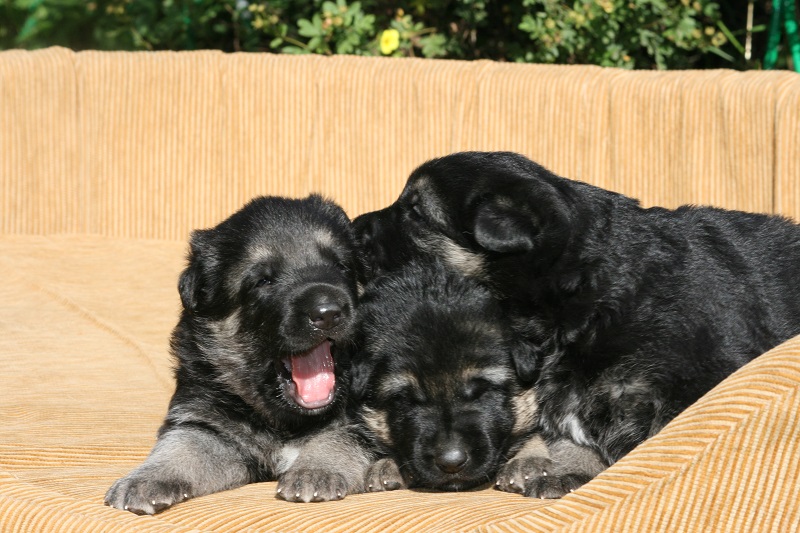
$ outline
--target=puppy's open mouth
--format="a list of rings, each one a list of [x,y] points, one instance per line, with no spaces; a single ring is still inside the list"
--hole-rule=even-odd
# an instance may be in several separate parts
[[[331,343],[328,339],[308,351],[293,355],[283,359],[284,376],[287,380],[285,390],[288,396],[300,406],[306,409],[317,409],[327,406],[333,401],[335,389],[334,361],[331,352]]]

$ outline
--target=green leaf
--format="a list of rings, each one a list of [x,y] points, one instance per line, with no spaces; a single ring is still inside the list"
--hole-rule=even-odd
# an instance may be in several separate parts
[[[726,60],[731,62],[735,62],[735,58],[731,55],[725,52],[717,47],[709,47],[708,50],[712,53],[719,56]]]
[[[39,10],[33,14],[26,18],[26,20],[16,38],[16,43],[23,43],[28,40],[40,30],[48,28],[48,23],[40,18],[39,14]]]
[[[305,54],[309,53],[308,51],[304,49],[297,46],[289,45],[282,48],[282,52],[289,54]]]
[[[737,50],[740,54],[744,54],[745,51],[744,47],[723,22],[724,21],[719,20],[717,25],[728,40]],[[719,56],[724,57],[725,56]]]
[[[298,32],[301,36],[308,37],[313,37],[321,35],[322,33],[321,27],[316,26],[306,19],[299,19],[298,22]]]

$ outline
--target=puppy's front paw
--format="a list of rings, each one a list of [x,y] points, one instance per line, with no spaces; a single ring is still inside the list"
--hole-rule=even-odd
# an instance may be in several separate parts
[[[513,459],[501,468],[496,480],[496,488],[509,492],[521,493],[526,496],[544,499],[552,499],[559,498],[588,482],[590,478],[578,474],[558,472],[553,463],[549,459],[538,457]]]
[[[277,495],[285,500],[293,502],[313,502],[337,500],[344,498],[347,493],[347,485],[345,477],[338,473],[315,469],[300,468],[287,471],[278,481]]]
[[[149,478],[143,475],[133,473],[115,482],[105,495],[104,503],[114,508],[129,511],[138,515],[146,514],[150,515],[160,512],[176,503],[189,499],[191,495],[191,489],[188,484],[177,480],[169,480]]]
[[[526,495],[530,495],[530,488],[537,484],[540,479],[547,479],[548,475],[548,470],[552,470],[552,463],[548,458],[542,457],[529,457],[523,458],[512,459],[501,468],[497,476],[495,485],[497,489],[508,492],[519,493]]]
[[[372,492],[376,492],[402,489],[407,488],[398,466],[394,460],[389,458],[385,458],[377,461],[370,467],[366,477],[366,483],[367,491]]]

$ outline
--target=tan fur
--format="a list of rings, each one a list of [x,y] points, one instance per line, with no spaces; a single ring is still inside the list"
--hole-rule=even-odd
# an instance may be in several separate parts
[[[379,393],[382,397],[388,397],[395,393],[399,392],[405,389],[411,388],[417,390],[421,390],[419,382],[416,376],[410,373],[406,372],[385,377],[380,384],[378,389]]]
[[[466,276],[481,279],[485,276],[486,265],[484,256],[473,252],[461,247],[446,237],[438,236],[434,239],[428,239],[429,246],[425,247],[443,259],[448,265]]]
[[[393,442],[391,435],[386,412],[377,410],[364,406],[362,409],[362,418],[369,428],[382,443],[387,446],[392,446]]]
[[[523,445],[515,455],[513,459],[539,458],[548,459],[551,457],[550,456],[547,444],[540,434],[535,434]]]
[[[464,383],[474,379],[482,379],[499,386],[507,384],[513,377],[513,372],[508,368],[501,366],[493,367],[469,367],[462,370],[461,377]]]
[[[537,421],[538,405],[534,388],[530,388],[524,390],[513,398],[512,402],[515,415],[515,423],[511,433],[517,435],[521,434],[531,429]]]

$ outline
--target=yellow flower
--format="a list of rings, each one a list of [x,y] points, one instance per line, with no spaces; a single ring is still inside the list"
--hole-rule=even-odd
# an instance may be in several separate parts
[[[385,55],[389,55],[399,47],[399,32],[395,29],[387,29],[382,32],[380,40],[380,45],[381,53]]]

